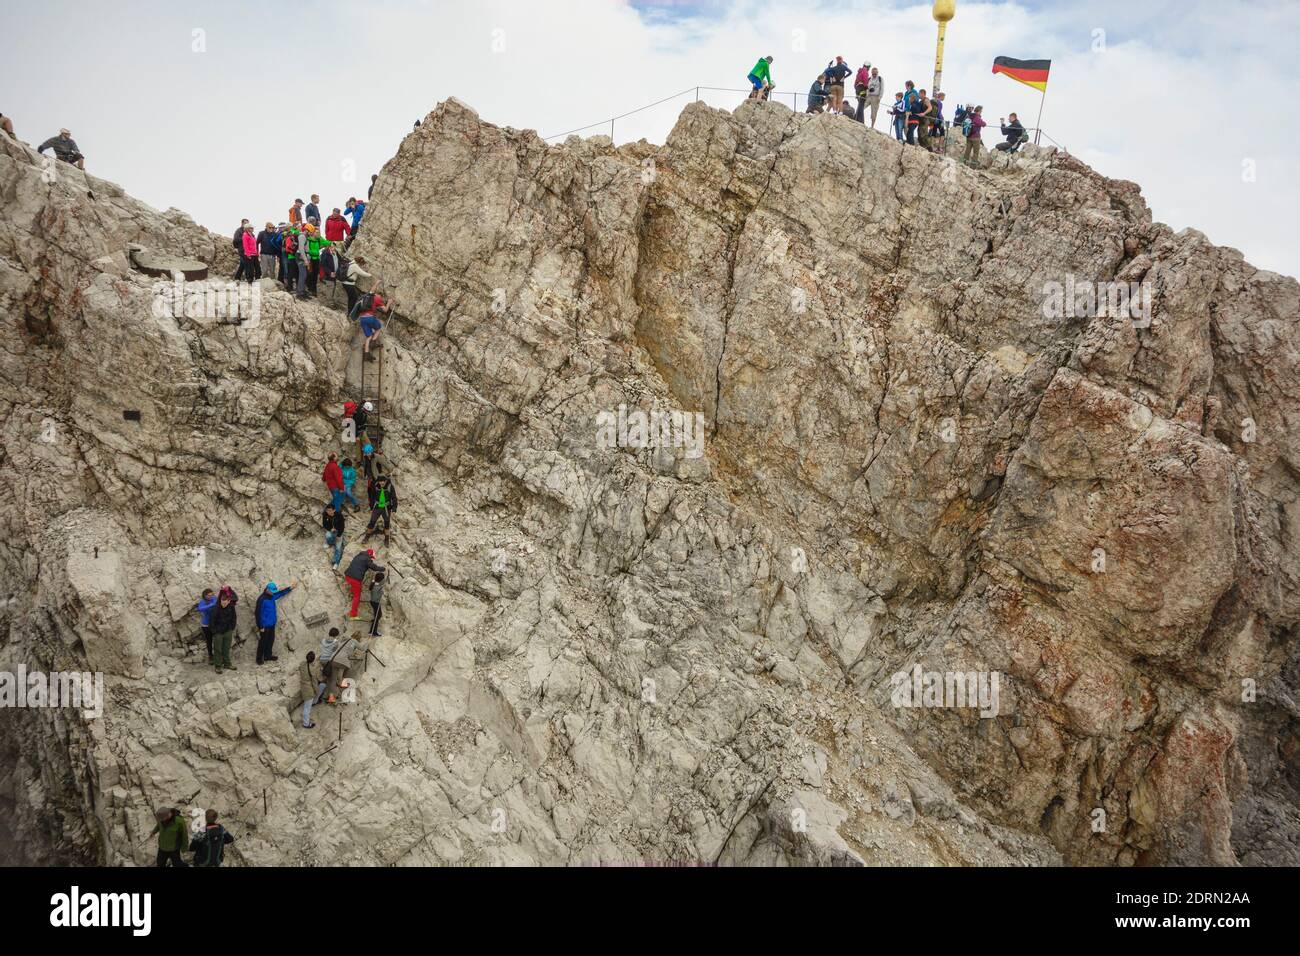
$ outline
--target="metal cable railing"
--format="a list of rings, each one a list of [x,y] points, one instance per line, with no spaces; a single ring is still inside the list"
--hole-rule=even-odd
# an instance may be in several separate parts
[[[700,92],[721,92],[751,94],[752,89],[725,88],[705,86],[689,88],[628,112],[558,134],[553,134],[541,137],[545,141],[563,138],[584,131],[608,125],[610,139],[614,138],[615,121],[622,119],[661,105],[694,92],[696,102],[700,99]],[[793,110],[799,112],[799,98],[808,99],[809,93],[794,92],[777,94],[773,89],[769,95],[769,99],[791,95]],[[1037,132],[1049,140],[1063,152],[1069,151],[1040,128],[1025,127],[1027,133]],[[892,118],[885,127],[887,134],[892,128]],[[882,103],[881,113],[887,113],[886,104]]]

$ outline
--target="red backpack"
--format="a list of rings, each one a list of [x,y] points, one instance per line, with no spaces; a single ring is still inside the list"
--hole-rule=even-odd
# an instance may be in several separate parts
[[[344,402],[343,413],[344,418],[353,418],[357,409],[356,403],[351,401]]]

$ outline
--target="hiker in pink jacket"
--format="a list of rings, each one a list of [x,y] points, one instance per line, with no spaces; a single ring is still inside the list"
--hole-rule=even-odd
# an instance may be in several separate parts
[[[250,283],[258,279],[259,267],[257,241],[251,224],[244,226],[244,230],[241,240],[242,244],[241,261],[239,269],[236,275],[236,280],[243,278]]]

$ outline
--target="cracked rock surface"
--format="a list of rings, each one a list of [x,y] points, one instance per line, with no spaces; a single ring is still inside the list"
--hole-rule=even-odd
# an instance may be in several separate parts
[[[102,717],[65,709],[0,709],[0,860],[40,863],[149,864],[154,807],[216,808],[236,836],[232,865],[667,862],[788,865],[1300,864],[1300,540],[1300,287],[1195,233],[1154,224],[1135,184],[1110,180],[1054,149],[985,157],[974,171],[848,121],[750,101],[732,113],[691,104],[663,147],[593,138],[549,146],[531,132],[496,128],[454,99],[437,107],[384,167],[352,253],[365,255],[396,305],[383,356],[384,454],[401,495],[393,539],[376,556],[393,570],[383,633],[355,675],[357,702],[318,706],[312,731],[290,718],[299,662],[348,607],[318,534],[323,457],[340,446],[340,403],[361,393],[360,336],[329,298],[301,304],[264,281],[257,320],[160,315],[156,280],[131,268],[132,246],[208,263],[213,282],[235,271],[229,241],[67,166],[49,183],[34,152],[0,137],[0,298],[10,319],[1,331],[0,670],[100,670],[107,685]],[[1152,318],[1047,318],[1043,288],[1065,279],[1150,285]],[[891,674],[996,671],[999,711],[896,706]],[[703,451],[602,443],[597,417],[620,409],[703,414]],[[219,582],[240,592],[239,670],[218,675],[205,665],[193,601]],[[301,579],[280,605],[279,662],[254,666],[252,605],[263,583]],[[345,555],[360,547],[354,517]]]

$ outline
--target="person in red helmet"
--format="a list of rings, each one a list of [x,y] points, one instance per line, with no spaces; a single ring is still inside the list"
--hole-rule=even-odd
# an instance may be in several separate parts
[[[358,616],[359,606],[365,577],[368,571],[384,572],[385,568],[374,561],[374,549],[369,549],[364,552],[360,552],[351,560],[345,573],[345,579],[351,591],[351,605],[349,617],[354,619]]]
[[[375,293],[367,302],[363,300],[360,314],[359,323],[365,339],[363,350],[363,360],[371,358],[371,349],[373,344],[377,343],[383,332],[383,324],[375,313],[384,308],[385,303],[381,295]]]

